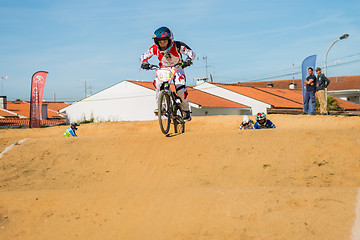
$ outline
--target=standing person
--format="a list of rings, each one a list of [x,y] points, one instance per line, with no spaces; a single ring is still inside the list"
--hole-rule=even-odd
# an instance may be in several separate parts
[[[316,105],[315,95],[316,89],[316,78],[314,74],[313,73],[313,69],[314,68],[310,67],[308,69],[308,76],[304,82],[304,84],[306,87],[306,88],[303,101],[303,110],[304,114],[308,114],[310,107],[311,113],[309,114],[314,115],[315,115]]]
[[[253,126],[254,125],[254,121],[253,120],[249,120],[251,119],[246,115],[244,116],[243,117],[243,122],[240,124],[239,129],[240,130],[244,130],[251,129]]]
[[[77,126],[81,126],[79,124],[75,123],[71,123],[70,127],[64,132],[63,137],[71,137],[69,136],[77,137],[76,132],[75,134],[75,130],[77,130]]]
[[[182,65],[177,66],[177,71],[174,78],[174,82],[177,95],[181,98],[182,101],[180,105],[182,109],[185,113],[184,120],[190,121],[191,119],[188,96],[188,92],[186,86],[186,78],[185,73],[182,66],[186,67],[192,65],[192,62],[195,58],[195,54],[190,47],[188,47],[185,43],[178,41],[174,41],[173,33],[169,28],[165,27],[159,27],[154,33],[153,37],[155,45],[151,46],[149,50],[141,56],[141,62],[142,60],[141,68],[148,70],[152,67],[148,62],[149,59],[155,55],[157,55],[159,62],[160,60],[159,67],[171,67],[178,63],[182,63]],[[160,88],[162,83],[156,77],[153,83],[155,87],[156,93],[156,104],[157,104]],[[181,58],[183,53],[187,57],[185,61]],[[155,109],[154,113],[157,114],[158,110]]]
[[[317,96],[319,101],[320,109],[320,114],[323,115],[328,115],[327,97],[326,94],[325,87],[326,89],[330,82],[329,80],[325,75],[321,73],[321,68],[319,67],[315,68],[317,76],[316,86]]]
[[[261,112],[258,112],[256,116],[256,122],[252,128],[253,129],[261,129],[272,128],[276,128],[276,126],[268,119],[267,118],[265,113]]]

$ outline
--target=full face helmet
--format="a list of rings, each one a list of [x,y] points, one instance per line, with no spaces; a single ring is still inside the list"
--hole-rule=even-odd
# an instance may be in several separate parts
[[[262,126],[264,126],[266,122],[266,114],[262,112],[258,112],[260,113],[257,113],[256,117],[256,121]]]
[[[245,125],[249,124],[250,120],[248,116],[246,115],[244,116],[243,117],[243,125]]]
[[[77,123],[71,123],[71,128],[74,128],[72,129],[77,130],[77,126],[79,126],[79,124]]]
[[[162,54],[168,53],[171,49],[174,43],[174,39],[173,34],[170,29],[164,26],[157,29],[154,33],[153,38],[155,43]],[[168,43],[166,47],[162,49],[159,44],[159,40],[168,40]]]

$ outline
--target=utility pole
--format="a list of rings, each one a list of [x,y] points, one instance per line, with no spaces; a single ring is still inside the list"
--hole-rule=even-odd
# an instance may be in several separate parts
[[[2,76],[1,79],[1,94],[3,97],[3,81],[9,77],[7,76]]]
[[[139,58],[139,67],[138,80],[141,81],[141,58]]]
[[[89,93],[91,96],[92,92],[91,80],[96,80],[94,79],[80,79],[80,81],[84,81],[84,89],[85,99],[88,95],[88,91],[89,89]],[[89,80],[89,84],[88,82]]]
[[[87,96],[87,81],[85,79],[85,90],[84,88],[85,92],[85,99]]]
[[[208,69],[207,56],[203,57],[204,61],[205,59],[206,74],[205,78],[208,79]]]
[[[331,44],[329,48],[328,47],[327,51],[325,55],[324,64],[324,73],[326,77],[327,75],[327,56],[329,52],[329,51],[334,44],[341,40],[346,39],[349,37],[349,34],[344,34]],[[327,86],[325,89],[325,94],[327,100]]]
[[[89,81],[89,88],[88,86],[89,90],[90,95],[92,95],[92,90],[91,81]]]

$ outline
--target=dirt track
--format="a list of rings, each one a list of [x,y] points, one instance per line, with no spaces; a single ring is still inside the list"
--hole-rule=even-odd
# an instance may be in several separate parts
[[[337,239],[351,239],[351,232],[354,224],[356,199],[360,185],[360,117],[271,115],[270,119],[277,125],[277,129],[269,130],[237,131],[241,116],[196,117],[186,126],[187,133],[167,138],[161,134],[156,121],[88,124],[79,127],[78,138],[62,138],[65,126],[43,129],[22,129],[0,130],[0,152],[14,142],[26,138],[30,139],[16,146],[0,159],[0,239],[187,239]]]

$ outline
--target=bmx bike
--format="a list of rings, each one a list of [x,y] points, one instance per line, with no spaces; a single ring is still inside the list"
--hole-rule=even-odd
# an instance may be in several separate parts
[[[170,83],[174,78],[177,70],[176,66],[183,64],[179,63],[171,67],[159,67],[153,64],[150,69],[155,71],[158,80],[162,82],[158,99],[158,115],[159,125],[162,133],[166,135],[170,132],[170,125],[173,124],[175,133],[185,133],[185,120],[183,119],[184,113],[180,106],[181,99],[176,93],[171,90]]]

